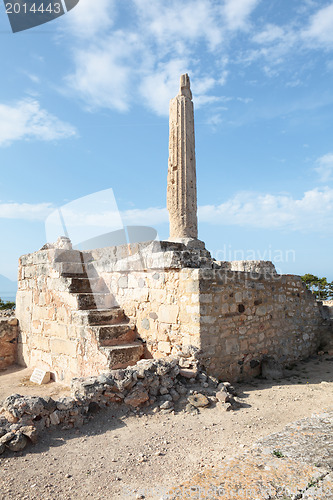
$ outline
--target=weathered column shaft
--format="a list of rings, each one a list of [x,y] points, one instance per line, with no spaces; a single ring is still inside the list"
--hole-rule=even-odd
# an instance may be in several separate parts
[[[189,76],[186,74],[181,76],[181,84],[179,93],[175,98],[170,101],[169,144],[168,182],[167,193],[167,207],[169,212],[170,228],[170,239],[186,239],[190,238],[197,239],[198,235],[197,220],[197,199],[196,176],[195,142],[194,123],[194,114],[191,90]]]

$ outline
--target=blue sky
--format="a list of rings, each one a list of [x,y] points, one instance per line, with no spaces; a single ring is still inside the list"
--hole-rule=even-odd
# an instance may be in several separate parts
[[[72,11],[52,22],[24,32],[12,34],[2,2],[0,6],[1,65],[0,96],[0,258],[0,273],[15,280],[18,256],[39,249],[45,242],[45,218],[57,207],[100,190],[112,187],[124,224],[155,226],[161,238],[167,239],[166,185],[168,157],[168,102],[177,94],[180,74],[188,71],[191,78],[195,110],[199,217],[199,236],[216,257],[223,260],[243,258],[274,259],[279,272],[300,274],[309,272],[333,279],[332,257],[333,203],[333,3],[329,1],[303,0],[181,0],[82,0]]]

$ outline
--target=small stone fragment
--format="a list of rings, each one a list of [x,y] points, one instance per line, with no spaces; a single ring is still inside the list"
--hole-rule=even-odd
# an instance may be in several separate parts
[[[125,397],[124,401],[125,403],[134,407],[137,407],[149,400],[149,395],[147,391],[142,387],[137,386]]]
[[[31,440],[31,442],[35,444],[37,442],[38,438],[38,436],[36,428],[33,426],[25,426],[20,428],[20,432],[25,436]]]
[[[59,413],[57,410],[55,411],[54,412],[50,414],[50,420],[52,425],[58,425],[60,422]]]
[[[188,400],[191,405],[197,408],[210,406],[209,405],[210,403],[207,397],[204,395],[200,393],[193,395],[188,397]]]
[[[14,438],[9,442],[6,445],[11,451],[16,452],[23,450],[26,446],[28,442],[27,438],[22,434],[21,433],[17,433]]]
[[[166,401],[160,405],[160,409],[168,409],[173,408],[173,406],[172,402],[168,401]]]
[[[228,392],[224,387],[223,389],[216,393],[216,397],[220,402],[224,403],[228,401],[228,399],[230,396]]]
[[[194,378],[195,379],[198,373],[199,372],[195,369],[181,369],[179,373],[179,374],[185,378],[190,379]]]

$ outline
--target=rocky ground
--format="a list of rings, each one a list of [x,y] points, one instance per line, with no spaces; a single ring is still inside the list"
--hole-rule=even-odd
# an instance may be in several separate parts
[[[198,414],[185,412],[164,414],[160,413],[145,414],[141,411],[137,414],[116,406],[92,415],[89,423],[78,429],[63,430],[59,427],[42,435],[36,445],[30,445],[19,455],[6,451],[0,458],[0,499],[79,499],[92,497],[96,499],[130,499],[143,498],[160,499],[165,491],[182,482],[193,478],[198,472],[218,468],[234,455],[241,453],[260,438],[282,430],[285,425],[296,420],[333,409],[333,358],[322,354],[306,362],[302,362],[288,372],[288,377],[278,381],[272,381],[255,379],[252,383],[236,386],[240,398],[246,406],[235,411],[225,411],[225,405],[218,403],[208,408],[202,408]],[[20,386],[15,392],[23,393],[27,386]],[[3,384],[0,374],[0,389]]]

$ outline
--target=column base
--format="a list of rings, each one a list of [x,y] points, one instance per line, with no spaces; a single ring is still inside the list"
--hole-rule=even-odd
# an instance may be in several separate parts
[[[167,240],[170,242],[179,243],[183,244],[189,249],[205,249],[205,243],[202,241],[198,239],[194,238],[171,238],[171,237]]]

